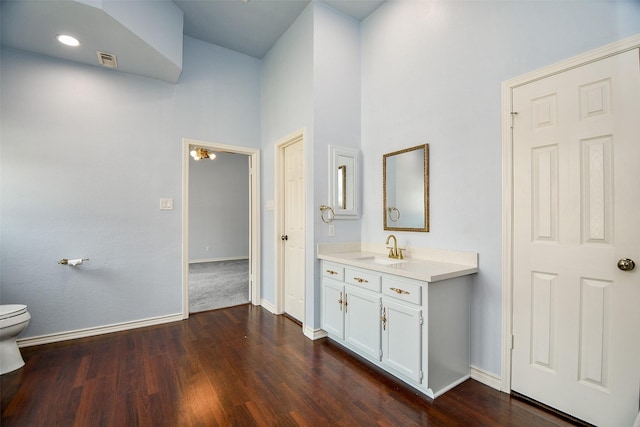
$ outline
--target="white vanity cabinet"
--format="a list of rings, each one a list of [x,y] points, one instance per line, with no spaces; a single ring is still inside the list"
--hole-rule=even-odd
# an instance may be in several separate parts
[[[383,294],[382,303],[382,363],[395,373],[402,376],[416,383],[421,383],[423,375],[421,360],[422,334],[423,320],[421,302],[421,285],[413,282],[401,281],[391,277],[385,276],[382,283]]]
[[[380,360],[380,348],[381,344],[380,329],[381,298],[380,291],[381,276],[377,273],[345,266],[344,272],[345,290],[345,335],[344,339],[354,350],[372,359]]]
[[[324,279],[322,289],[322,327],[328,334],[336,339],[344,340],[344,327],[345,323],[344,316],[344,283],[334,281],[330,279]]]
[[[380,325],[381,300],[380,289],[380,277],[364,271],[355,270],[341,265],[324,262],[323,267],[322,306],[322,321],[323,329],[333,338],[346,343],[357,352],[373,359],[380,360],[380,350],[381,346]]]
[[[351,350],[430,397],[434,398],[470,377],[469,355],[469,311],[470,293],[468,276],[455,277],[434,282],[423,281],[322,259],[322,296],[321,323],[329,338]]]
[[[344,341],[359,353],[373,359],[380,360],[380,355],[381,338],[380,335],[380,314],[381,300],[380,295],[367,290],[350,285],[345,285],[345,328]]]

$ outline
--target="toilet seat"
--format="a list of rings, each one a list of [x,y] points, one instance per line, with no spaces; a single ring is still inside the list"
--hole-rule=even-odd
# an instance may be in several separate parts
[[[27,306],[20,304],[11,304],[7,305],[0,305],[0,320],[2,320],[17,316],[27,312]]]

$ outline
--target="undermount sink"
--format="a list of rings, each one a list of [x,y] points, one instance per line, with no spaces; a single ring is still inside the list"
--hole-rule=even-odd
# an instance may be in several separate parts
[[[390,265],[402,263],[406,262],[405,260],[389,258],[370,256],[365,256],[367,257],[356,258],[357,261],[361,261],[370,263],[374,264],[385,265]]]

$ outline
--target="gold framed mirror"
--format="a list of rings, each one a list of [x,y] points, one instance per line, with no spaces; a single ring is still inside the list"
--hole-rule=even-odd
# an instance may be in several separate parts
[[[392,231],[408,231],[429,232],[429,148],[427,143],[417,146],[389,153],[383,155],[383,205],[384,229]]]

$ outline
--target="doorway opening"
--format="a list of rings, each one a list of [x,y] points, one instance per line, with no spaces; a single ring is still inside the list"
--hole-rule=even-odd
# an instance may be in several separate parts
[[[259,272],[260,268],[259,247],[259,153],[257,149],[227,145],[184,138],[182,147],[183,157],[183,290],[182,314],[185,319],[191,313],[236,305],[250,302],[256,305],[260,304]],[[196,147],[216,154],[213,160],[206,158],[196,161],[189,154]]]

